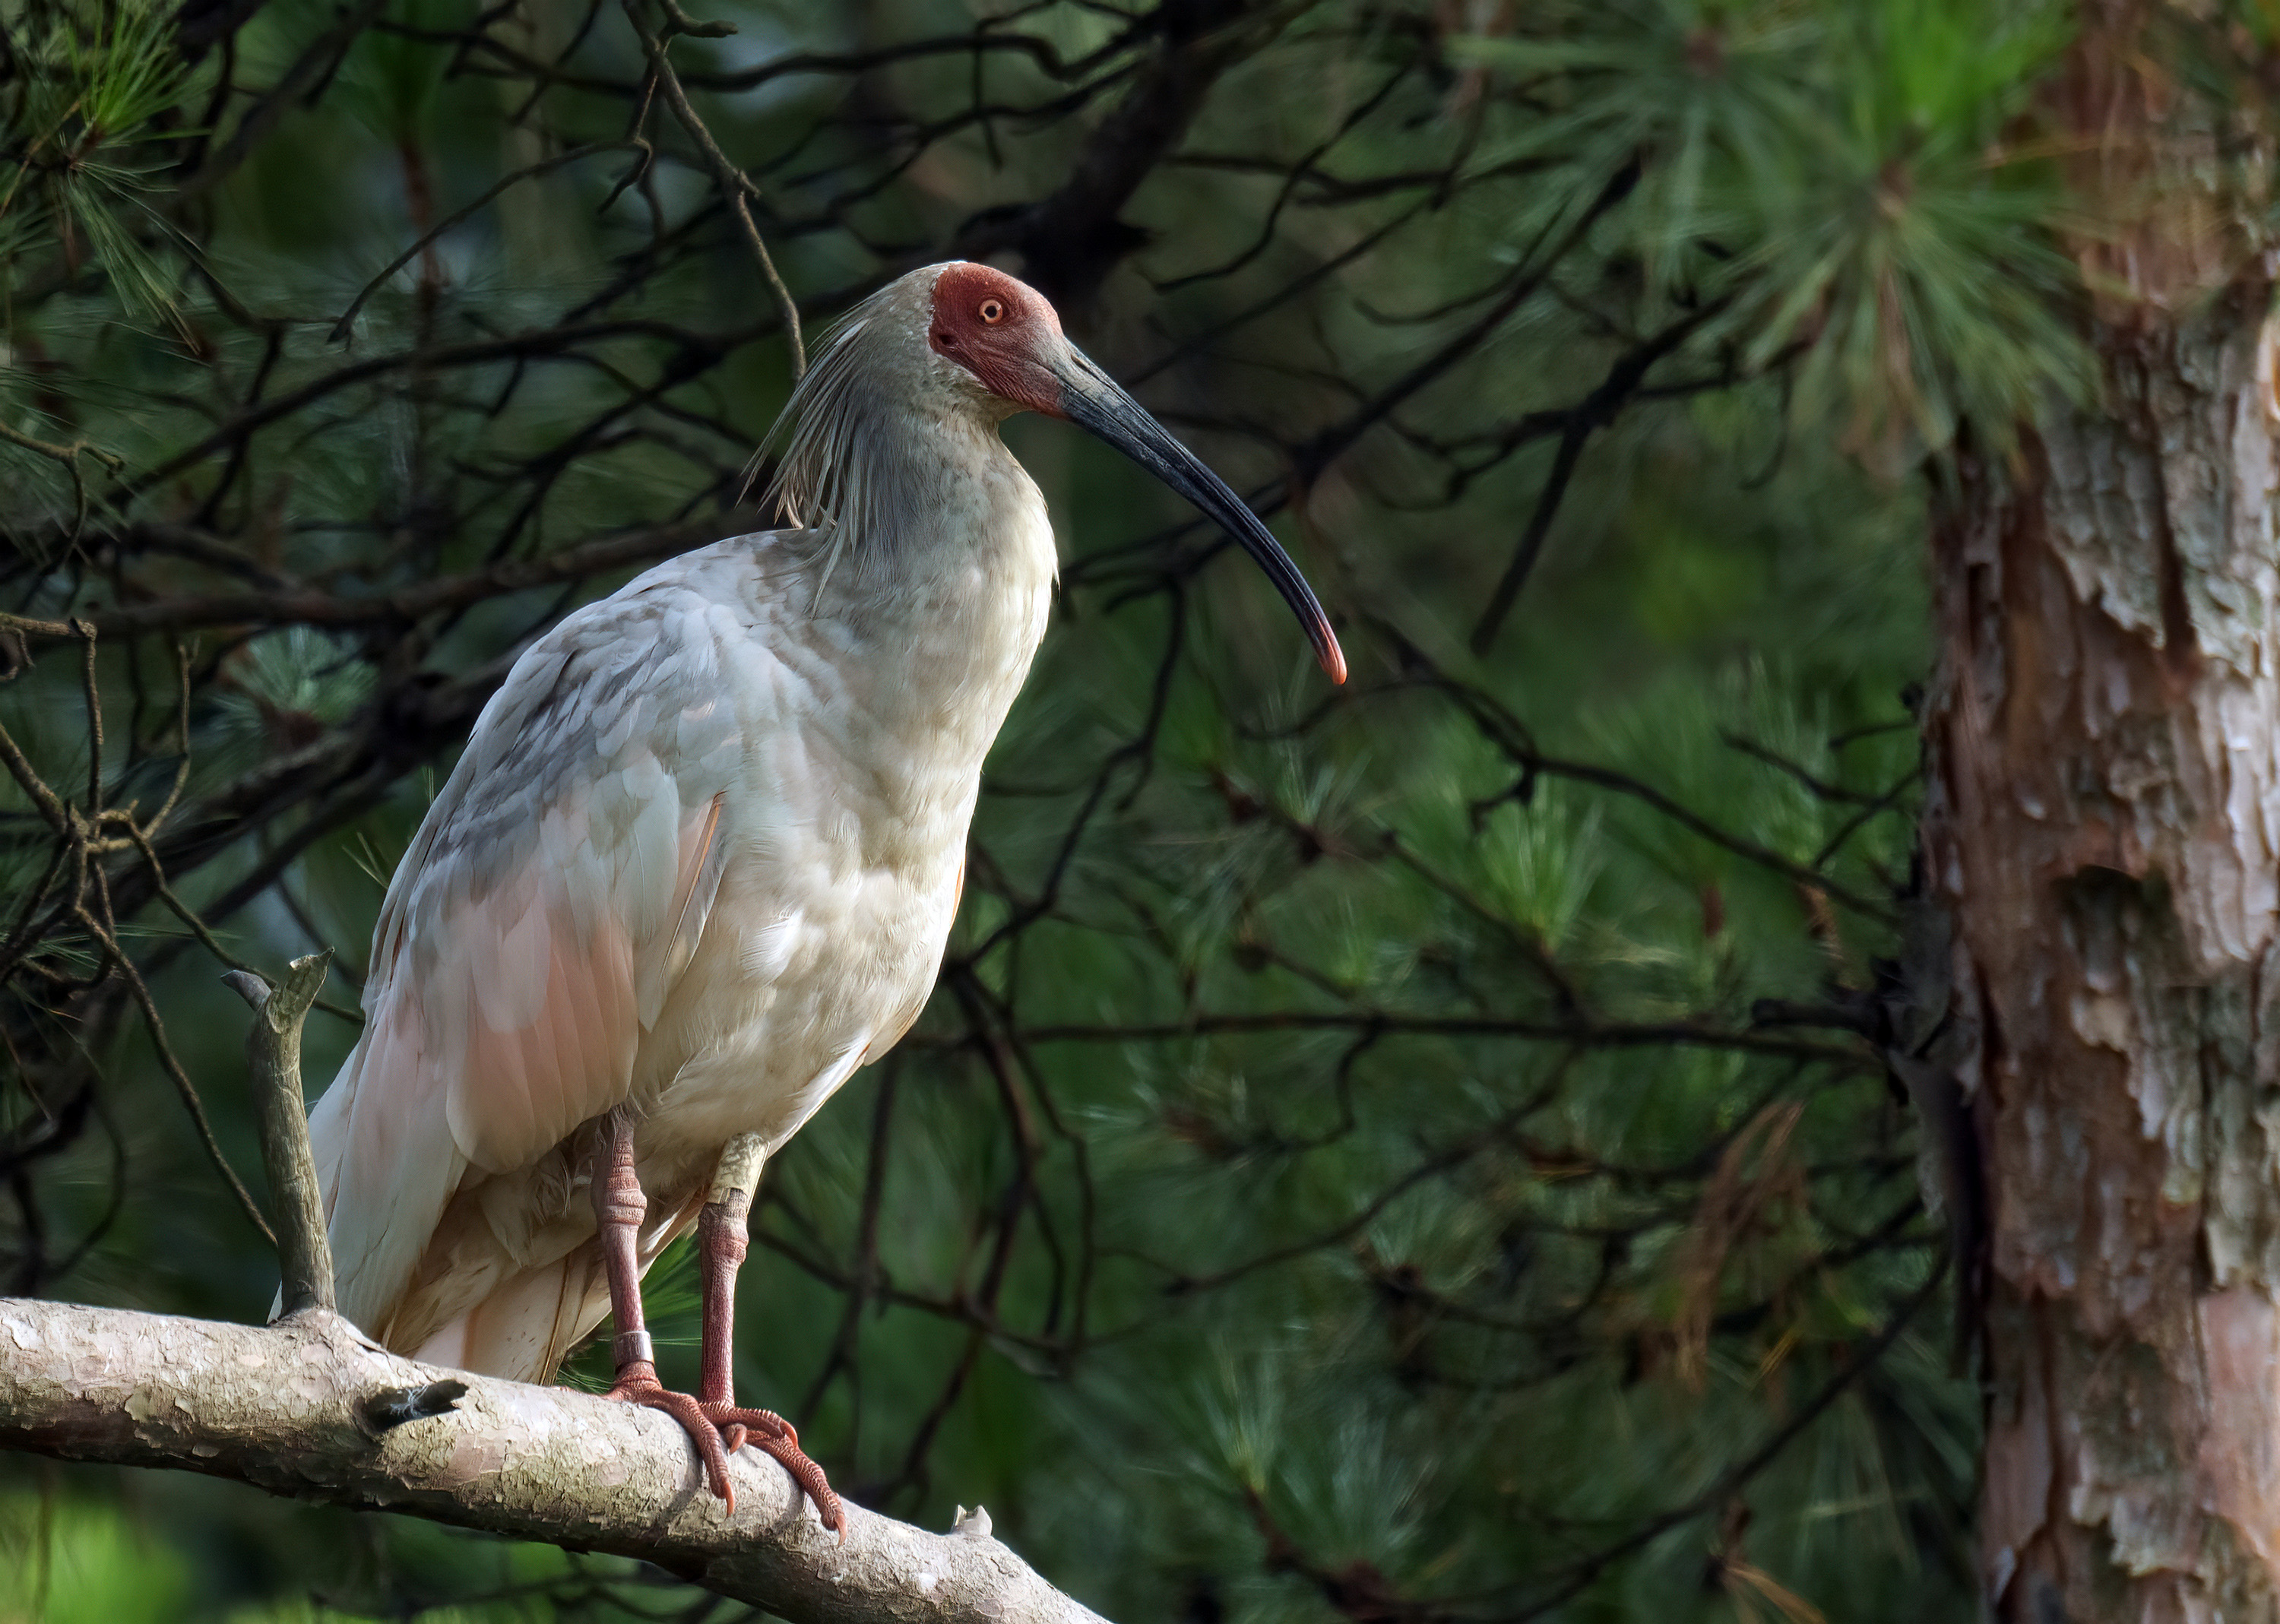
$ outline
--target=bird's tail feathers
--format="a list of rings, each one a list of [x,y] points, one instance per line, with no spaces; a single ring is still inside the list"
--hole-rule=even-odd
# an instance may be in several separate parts
[[[569,1351],[607,1315],[611,1305],[597,1249],[588,1243],[553,1262],[521,1270],[505,1278],[494,1290],[424,1340],[412,1355],[421,1361],[526,1382],[549,1382]]]
[[[437,1092],[428,1068],[421,1066],[417,1012],[390,1003],[376,1009],[339,1075],[311,1113],[310,1133],[335,1266],[340,1312],[368,1334],[377,1335],[409,1281],[468,1165],[451,1134],[442,1098],[420,1097]]]
[[[457,1224],[448,1214],[442,1229],[460,1238],[448,1262],[437,1254],[436,1285],[454,1293],[439,1326],[434,1298],[415,1287],[380,1336],[386,1345],[428,1362],[517,1381],[551,1382],[563,1359],[608,1316],[612,1305],[598,1239],[589,1236],[551,1260],[518,1266],[487,1226]],[[636,1242],[636,1265],[644,1274],[667,1245],[694,1225],[706,1192],[701,1188],[677,1210],[659,1214]],[[470,1201],[453,1208],[474,1220],[481,1208]],[[469,1285],[474,1289],[481,1294],[467,1301]]]

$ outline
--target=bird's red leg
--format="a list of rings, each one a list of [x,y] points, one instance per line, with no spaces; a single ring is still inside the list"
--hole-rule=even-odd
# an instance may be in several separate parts
[[[728,1454],[719,1431],[695,1397],[666,1389],[656,1373],[652,1342],[645,1328],[637,1258],[637,1237],[647,1204],[635,1171],[632,1121],[625,1112],[616,1112],[607,1120],[605,1143],[593,1187],[598,1233],[616,1330],[612,1348],[615,1378],[606,1397],[662,1410],[677,1420],[691,1437],[704,1460],[710,1486],[733,1512],[734,1495],[728,1471]]]
[[[617,1330],[612,1348],[616,1375],[607,1397],[665,1411],[689,1434],[705,1462],[709,1484],[732,1514],[736,1505],[727,1457],[748,1441],[782,1463],[816,1505],[820,1521],[846,1538],[843,1507],[820,1467],[801,1451],[791,1424],[769,1411],[738,1407],[733,1398],[733,1323],[735,1277],[750,1248],[747,1219],[765,1150],[759,1135],[740,1135],[724,1151],[697,1228],[705,1300],[699,1395],[671,1391],[659,1380],[641,1299],[636,1237],[648,1205],[635,1172],[632,1121],[622,1112],[612,1116],[594,1187],[599,1239]]]
[[[764,1141],[758,1135],[741,1135],[724,1150],[697,1228],[703,1286],[703,1327],[698,1398],[705,1415],[726,1435],[727,1448],[732,1451],[749,1442],[782,1464],[815,1505],[820,1520],[845,1540],[846,1522],[842,1505],[821,1468],[802,1451],[793,1426],[772,1412],[736,1405],[733,1387],[734,1294],[736,1276],[749,1250],[748,1216],[764,1158]]]

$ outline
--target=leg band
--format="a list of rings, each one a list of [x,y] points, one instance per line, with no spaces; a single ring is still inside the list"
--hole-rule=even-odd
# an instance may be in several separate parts
[[[732,1192],[741,1189],[749,1197],[756,1192],[766,1158],[766,1140],[757,1133],[736,1135],[721,1151],[708,1193],[708,1204],[720,1204],[728,1200]]]

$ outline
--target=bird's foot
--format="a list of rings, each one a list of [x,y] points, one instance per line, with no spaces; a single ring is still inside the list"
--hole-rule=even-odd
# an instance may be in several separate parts
[[[830,1486],[822,1468],[802,1451],[795,1428],[782,1417],[766,1409],[741,1407],[727,1402],[700,1403],[700,1412],[724,1435],[728,1453],[748,1443],[781,1463],[815,1505],[821,1524],[845,1540],[848,1526],[840,1497]]]
[[[657,1409],[674,1418],[689,1435],[704,1462],[710,1488],[733,1515],[736,1499],[728,1472],[728,1456],[748,1443],[782,1463],[815,1506],[821,1524],[846,1540],[847,1523],[841,1500],[829,1485],[822,1468],[801,1451],[795,1428],[774,1412],[718,1401],[709,1402],[665,1388],[647,1361],[636,1361],[621,1367],[606,1398]]]

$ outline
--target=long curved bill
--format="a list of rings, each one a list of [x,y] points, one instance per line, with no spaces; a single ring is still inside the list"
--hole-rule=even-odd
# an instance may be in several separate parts
[[[1324,670],[1336,683],[1346,680],[1346,663],[1326,615],[1299,570],[1252,511],[1229,488],[1095,364],[1070,345],[1050,366],[1059,386],[1061,414],[1150,471],[1220,524],[1260,566],[1299,620]]]

